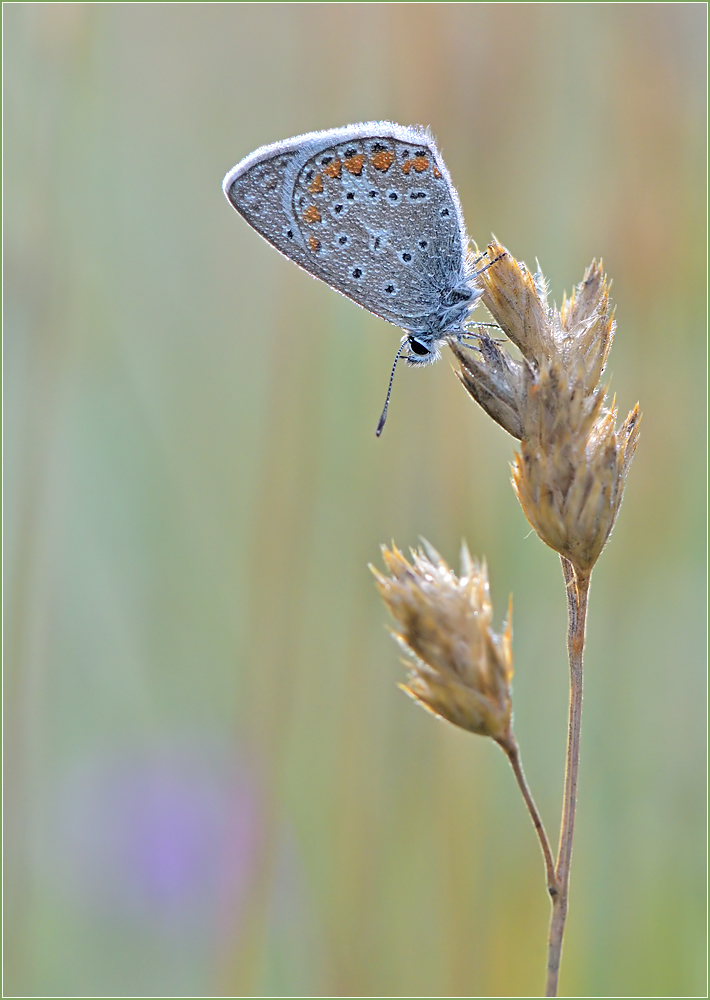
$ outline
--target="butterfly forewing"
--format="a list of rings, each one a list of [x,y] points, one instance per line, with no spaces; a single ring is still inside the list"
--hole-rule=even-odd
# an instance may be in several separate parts
[[[462,281],[467,240],[457,197],[437,149],[424,130],[375,123],[371,130],[364,126],[311,134],[259,150],[236,167],[225,180],[225,191],[233,205],[255,229],[285,255],[359,304],[396,325],[411,330],[424,329],[441,302],[442,294]]]
[[[291,200],[291,190],[286,191],[284,208],[284,195],[287,173],[297,156],[297,151],[289,151],[255,160],[255,153],[232,171],[225,181],[225,191],[232,205],[258,233],[273,245],[302,266],[306,268],[305,257],[300,259],[298,253],[301,241],[293,236],[296,228],[288,210]]]

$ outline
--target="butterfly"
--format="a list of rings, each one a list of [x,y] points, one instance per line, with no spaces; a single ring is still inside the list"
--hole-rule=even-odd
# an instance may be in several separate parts
[[[257,149],[228,172],[223,181],[223,191],[233,207],[262,237],[295,263],[375,315],[406,331],[394,362],[385,406],[377,431],[378,437],[384,425],[396,363],[402,354],[409,365],[424,365],[439,359],[439,350],[449,336],[462,337],[469,334],[462,324],[483,293],[475,262],[468,252],[468,240],[459,199],[442,158],[429,131],[419,126],[403,126],[388,122],[371,122],[301,135]]]

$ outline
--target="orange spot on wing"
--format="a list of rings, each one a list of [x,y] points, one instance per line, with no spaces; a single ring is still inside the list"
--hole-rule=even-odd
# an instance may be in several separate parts
[[[321,221],[321,217],[320,213],[315,205],[310,206],[303,212],[302,217],[303,221],[307,223],[316,223]]]
[[[310,249],[314,252],[316,252],[320,249],[321,243],[315,236],[311,236],[308,241]]]
[[[336,158],[324,168],[323,172],[330,178],[339,178],[341,175],[341,168],[342,164],[340,160]]]
[[[309,187],[309,192],[315,194],[322,193],[323,189],[323,182],[321,174],[319,172],[315,177]]]
[[[417,156],[411,161],[413,169],[417,172],[422,172],[428,167],[429,163],[428,159],[424,156]]]
[[[403,162],[401,166],[402,172],[406,175],[408,175],[411,169],[412,165],[412,161],[408,159]]]
[[[346,168],[351,174],[360,176],[364,163],[364,156],[361,154],[357,154],[344,160],[344,164]]]
[[[441,178],[441,174],[436,165],[434,165],[433,168],[433,173],[435,178]]]
[[[386,172],[394,161],[395,157],[394,153],[389,150],[381,150],[374,155],[371,159],[372,165],[377,169],[383,172]]]

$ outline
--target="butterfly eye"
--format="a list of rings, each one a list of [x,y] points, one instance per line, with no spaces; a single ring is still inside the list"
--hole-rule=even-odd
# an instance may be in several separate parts
[[[414,337],[409,337],[409,346],[412,353],[413,354],[419,357],[426,357],[432,353],[429,347],[423,344]]]

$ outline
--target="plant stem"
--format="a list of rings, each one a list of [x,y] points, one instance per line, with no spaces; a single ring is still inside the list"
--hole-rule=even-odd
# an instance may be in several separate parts
[[[587,603],[590,579],[590,575],[574,569],[569,561],[562,557],[562,567],[567,589],[568,613],[568,652],[570,671],[570,696],[567,753],[563,808],[556,871],[556,881],[560,892],[554,898],[549,934],[546,997],[557,997],[559,970],[567,909],[569,882],[577,793],[583,681],[583,657]]]
[[[521,765],[519,748],[511,732],[504,741],[500,741],[500,745],[507,755],[524,799],[540,842],[546,870],[548,892],[553,900],[558,896],[558,885],[554,862],[548,838],[538,811],[526,781]]]

